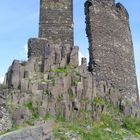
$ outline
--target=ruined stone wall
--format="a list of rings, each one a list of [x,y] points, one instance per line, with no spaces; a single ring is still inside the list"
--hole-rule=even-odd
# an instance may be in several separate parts
[[[72,48],[73,44],[73,8],[73,4],[72,0],[60,0],[62,1],[56,0],[41,0],[40,5],[40,20],[39,33],[39,37],[47,38],[47,39],[55,44],[69,44]]]
[[[129,26],[129,17],[127,12],[123,5],[119,3],[115,5],[114,1],[110,0],[108,4],[103,1],[97,0],[89,0],[85,3],[86,25],[87,23],[86,30],[89,41],[89,53],[90,55],[89,70],[95,72],[98,81],[107,81],[120,91],[121,94],[122,92],[123,98],[130,98],[135,102],[137,102],[139,98],[138,97],[137,85],[135,69],[134,60],[133,48],[131,34]]]

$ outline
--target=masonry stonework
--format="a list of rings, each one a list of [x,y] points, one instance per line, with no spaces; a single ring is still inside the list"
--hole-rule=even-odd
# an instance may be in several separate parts
[[[67,120],[72,120],[81,116],[83,111],[88,112],[88,119],[100,121],[102,111],[109,111],[107,103],[123,112],[125,116],[131,116],[140,117],[140,113],[137,87],[133,52],[131,34],[129,27],[129,17],[125,8],[120,4],[115,4],[115,0],[87,0],[85,4],[86,22],[86,30],[89,41],[89,48],[90,60],[88,68],[86,58],[82,58],[81,66],[78,65],[78,47],[73,47],[73,30],[72,23],[73,19],[72,10],[72,0],[41,0],[40,5],[40,13],[39,38],[30,38],[28,42],[28,60],[24,61],[14,60],[6,75],[4,83],[0,88],[0,132],[9,129],[14,125],[29,125],[27,124],[37,125],[37,131],[40,130],[37,134],[41,136],[41,140],[53,140],[52,133],[47,133],[45,128],[45,136],[44,133],[44,128],[42,124],[38,129],[38,124],[45,123],[44,117],[48,114],[54,118],[60,115]],[[25,135],[23,134],[26,129],[20,132],[22,133],[16,133],[18,139],[25,139],[25,138],[34,140],[39,138],[32,138],[32,132]],[[0,137],[0,139],[16,139],[14,133],[9,136]],[[106,100],[98,105],[94,99]],[[32,121],[32,119],[36,116],[36,112],[40,119]],[[32,128],[27,130],[31,132],[34,129]]]
[[[99,0],[87,0],[85,4],[86,24],[86,32],[88,37],[89,43],[89,52],[90,58],[89,67],[89,71],[94,72],[96,73],[96,77],[98,81],[102,81],[100,80],[106,81],[119,90],[119,91],[122,95],[123,98],[125,98],[133,100],[133,102],[138,102],[139,99],[138,94],[135,68],[133,47],[131,33],[129,25],[129,16],[126,9],[125,9],[123,5],[119,3],[115,4],[114,0],[107,0],[103,1]]]
[[[73,36],[73,1],[71,0],[60,0],[62,1],[54,0],[41,0],[40,3],[40,12],[39,31],[39,38],[33,39],[34,38],[29,39],[28,44],[28,56],[29,58],[34,57],[42,57],[42,58],[46,64],[47,68],[48,66],[47,62],[45,61],[50,61],[48,58],[52,57],[53,60],[51,60],[52,64],[56,64],[57,62],[57,66],[65,66],[68,64],[72,64],[73,61],[75,66],[78,66],[78,47],[74,47]]]
[[[70,44],[71,48],[73,45],[73,1],[71,0],[60,0],[62,1],[56,0],[41,0],[40,3],[40,18],[39,33],[39,37],[47,38],[49,40],[55,44]]]

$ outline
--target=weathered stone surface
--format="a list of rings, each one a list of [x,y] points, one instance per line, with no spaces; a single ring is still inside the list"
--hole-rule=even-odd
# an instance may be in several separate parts
[[[34,126],[43,122],[46,115],[63,117],[67,120],[73,119],[81,114],[81,110],[90,111],[89,119],[100,120],[101,114],[106,108],[106,104],[103,103],[96,105],[94,98],[100,97],[117,107],[127,116],[131,115],[136,117],[140,117],[139,103],[137,102],[138,98],[136,90],[137,87],[136,82],[135,70],[133,62],[133,53],[130,33],[128,23],[128,15],[123,6],[120,4],[115,5],[114,0],[87,0],[86,5],[86,12],[87,32],[89,40],[89,48],[90,58],[89,67],[87,67],[87,62],[86,58],[82,58],[81,66],[78,66],[78,48],[73,46],[73,40],[71,23],[72,19],[72,9],[68,9],[72,6],[72,1],[68,0],[57,2],[46,0],[42,0],[41,3],[40,32],[39,34],[40,38],[30,38],[28,44],[28,61],[22,62],[15,60],[9,70],[6,76],[5,88],[9,88],[0,94],[0,118],[0,131],[6,130],[11,127],[12,124],[27,124],[27,120],[33,119],[33,117],[39,117],[40,121],[33,122]],[[11,140],[13,138],[19,140],[25,139],[30,140],[48,140],[52,139],[52,132],[49,132],[41,126],[31,130],[30,135],[26,129],[19,134],[15,133],[12,136],[3,138]],[[11,124],[10,116],[11,115],[13,121]],[[56,23],[58,17],[61,18]],[[10,113],[9,115],[8,111],[9,108]],[[64,28],[61,30],[62,25]],[[8,105],[8,109],[7,108],[6,103]],[[58,16],[56,19],[53,18]],[[64,10],[64,5],[66,6]]]
[[[9,113],[10,112],[8,112],[6,107],[0,107],[0,132],[3,131],[5,131],[11,128],[12,126],[11,119]]]
[[[29,59],[31,57],[38,57],[46,55],[44,54],[45,52],[45,48],[50,46],[49,45],[49,44],[47,39],[45,38],[31,38],[30,40],[29,38],[28,45],[28,55]]]
[[[1,110],[0,112],[0,119],[4,118],[3,117],[3,114]]]
[[[19,60],[14,60],[11,67],[9,68],[8,79],[7,78],[8,86],[11,88],[16,88],[17,89],[19,85],[19,79],[20,81],[19,76],[20,68],[20,64]]]
[[[84,56],[81,60],[81,65],[83,66],[87,66],[87,60]]]
[[[27,79],[23,79],[22,78],[21,83],[20,87],[21,85],[21,90],[22,92],[26,92],[28,90],[29,84],[29,80]]]
[[[96,77],[98,81],[105,81],[111,84],[116,88],[117,88],[122,95],[122,98],[126,98],[124,97],[127,96],[127,98],[133,98],[133,102],[137,102],[138,103],[139,98],[138,94],[135,68],[134,59],[134,55],[133,51],[131,34],[129,26],[129,17],[127,12],[121,3],[115,5],[115,4],[114,0],[107,0],[102,1],[98,0],[87,0],[85,4],[86,24],[86,30],[89,41],[89,53],[90,55],[89,70],[96,73]]]
[[[79,65],[79,60],[78,62],[79,58],[78,60],[79,56],[78,58],[79,47],[74,47],[73,46],[72,51],[70,55],[70,64],[76,67]]]
[[[47,38],[48,40],[54,44],[65,45],[63,44],[68,44],[70,45],[70,49],[73,45],[73,4],[72,0],[59,1],[55,1],[41,0],[40,11],[40,20],[39,33],[39,37]]]
[[[50,121],[42,125],[33,127],[26,128],[18,131],[12,132],[3,136],[0,136],[0,140],[54,140],[53,133],[54,121]]]
[[[28,119],[32,117],[32,115],[28,109],[24,107],[19,107],[21,108],[14,109],[13,112],[12,116],[12,120],[14,124],[22,124],[28,120]]]
[[[62,66],[60,67],[64,67],[68,64],[71,64],[75,66],[78,66],[78,49],[77,47],[73,47],[71,50],[71,46],[69,44],[65,44],[61,45],[62,44],[55,44],[54,46],[53,42],[47,42],[49,41],[45,38],[30,38],[28,42],[28,57],[32,59],[31,60],[35,58],[36,57],[40,58],[40,69],[37,70],[40,71],[46,72],[55,67]],[[30,68],[29,67],[30,66],[32,66],[32,65],[28,63],[29,65],[26,64],[26,68],[28,66],[25,70],[28,71],[29,69],[33,69],[32,67]],[[34,63],[33,68],[35,65],[35,68],[39,67],[37,66],[34,61],[30,61],[32,62],[33,65]]]

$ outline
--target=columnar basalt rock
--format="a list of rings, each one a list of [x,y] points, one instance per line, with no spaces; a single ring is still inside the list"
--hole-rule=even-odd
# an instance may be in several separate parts
[[[123,5],[119,3],[115,4],[114,0],[87,0],[85,4],[86,24],[86,30],[89,42],[89,52],[90,58],[89,67],[89,71],[94,72],[96,73],[96,77],[98,81],[106,81],[116,88],[118,89],[121,94],[123,99],[131,99],[134,103],[138,103],[139,98],[138,94],[138,90],[136,76],[134,60],[134,55],[131,34],[129,24],[129,16],[126,9],[125,9]]]
[[[89,112],[89,119],[95,120],[99,120],[103,111],[109,111],[107,106],[118,107],[125,115],[130,116],[128,115],[139,117],[140,113],[138,100],[138,96],[135,71],[134,60],[131,36],[129,28],[128,17],[127,11],[125,9],[121,4],[115,4],[115,0],[87,0],[85,7],[87,28],[86,29],[89,41],[89,46],[90,60],[88,68],[87,65],[87,58],[82,58],[81,66],[78,66],[78,47],[73,46],[72,10],[72,0],[41,0],[40,17],[39,38],[30,38],[28,42],[28,61],[21,62],[17,60],[14,60],[6,75],[4,85],[0,86],[3,96],[0,95],[0,118],[4,118],[0,127],[0,131],[7,130],[3,128],[10,123],[17,125],[30,124],[35,125],[44,122],[44,118],[49,116],[66,118],[64,119],[69,120],[82,116],[82,111]],[[18,134],[20,139],[25,139]],[[12,127],[10,124],[8,128]],[[41,135],[43,134],[41,130]]]

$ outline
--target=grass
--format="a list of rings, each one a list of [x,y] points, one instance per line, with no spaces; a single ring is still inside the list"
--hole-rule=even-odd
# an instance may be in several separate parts
[[[74,94],[71,88],[69,88],[68,91],[69,99],[72,100],[74,99]]]
[[[122,114],[122,112],[104,99],[100,97],[94,97],[93,102],[95,106],[99,105],[98,106],[106,104],[107,109],[101,113],[100,121],[96,121],[92,119],[89,119],[93,111],[81,110],[80,111],[80,116],[70,121],[65,120],[65,119],[61,114],[57,114],[55,118],[54,118],[56,122],[56,125],[54,129],[55,140],[72,140],[70,139],[74,138],[77,140],[123,140],[126,138],[130,138],[130,140],[133,136],[138,139],[140,139],[140,119],[135,118],[131,117],[127,117]],[[38,120],[40,118],[38,104],[34,104],[30,101],[24,105],[32,112],[33,116],[26,123],[29,125],[34,125],[34,122]],[[16,130],[21,128],[21,126],[15,126],[11,129],[1,133],[0,135]],[[43,119],[47,121],[47,120],[52,118],[53,117],[47,111]],[[69,95],[72,99],[74,97],[70,88]],[[87,101],[86,97],[84,100]]]
[[[49,95],[49,91],[47,90],[46,89],[43,93],[43,95]]]
[[[125,138],[129,138],[130,140],[134,138],[140,139],[140,120],[136,118],[130,117],[125,117],[124,114],[111,104],[107,102],[108,101],[100,97],[95,97],[93,100],[93,104],[96,106],[102,105],[106,104],[107,108],[107,110],[102,112],[101,115],[101,117],[99,121],[97,121],[90,119],[89,118],[92,112],[90,111],[82,110],[81,113],[80,117],[76,118],[71,121],[67,121],[62,119],[58,119],[59,117],[57,119],[56,124],[57,124],[54,130],[55,138],[57,140],[70,140],[72,139],[71,135],[74,135],[74,138],[78,140],[124,140]]]
[[[33,103],[30,101],[23,106],[27,107],[32,113],[32,118],[30,119],[37,120],[40,118],[39,112],[39,108],[37,104],[33,106]]]
[[[60,73],[64,73],[66,77],[69,73],[70,73],[71,69],[67,67],[57,67],[59,68],[49,70],[49,72]]]
[[[24,105],[26,106],[24,107],[26,107],[30,110],[33,110],[33,105],[31,101],[30,101]]]
[[[124,137],[127,136],[128,132],[126,131],[118,124],[114,120],[110,119],[112,117],[108,115],[103,115],[102,120],[99,122],[93,122],[85,123],[85,120],[79,121],[77,119],[72,122],[57,122],[57,126],[54,130],[55,138],[59,140],[61,140],[63,136],[66,140],[72,139],[70,138],[69,138],[67,134],[71,132],[74,136],[75,134],[75,139],[77,138],[81,140],[123,140]]]
[[[103,105],[107,104],[107,101],[104,99],[98,96],[96,96],[95,98],[94,96],[92,103],[97,106],[99,105]]]
[[[124,124],[123,122],[123,127],[128,130],[130,131],[135,135],[139,136],[140,138],[140,119],[138,119],[131,117],[124,117],[123,120]]]
[[[44,117],[44,120],[49,120],[51,117],[50,113],[48,112],[47,111]]]
[[[58,122],[65,122],[65,118],[59,113],[58,115],[57,113],[55,120]]]

